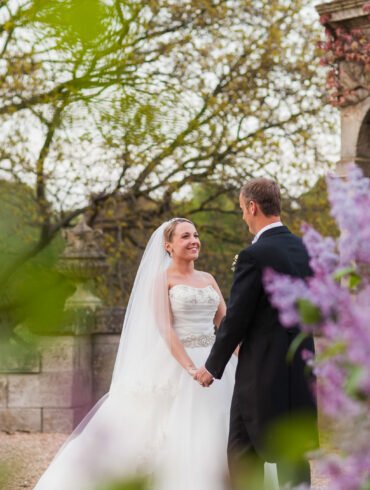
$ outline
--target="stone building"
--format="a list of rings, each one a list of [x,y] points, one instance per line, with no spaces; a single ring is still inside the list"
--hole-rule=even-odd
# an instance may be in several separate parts
[[[336,0],[316,6],[322,22],[326,28],[331,41],[337,42],[339,55],[332,55],[332,62],[336,67],[338,75],[339,90],[345,98],[338,105],[341,116],[341,157],[338,163],[338,172],[343,173],[345,164],[352,162],[358,163],[363,169],[366,175],[370,177],[370,42],[370,3],[363,0]],[[348,46],[343,46],[345,54],[342,53],[340,43],[341,38],[345,39],[348,35]],[[342,34],[338,32],[338,28],[342,30]]]

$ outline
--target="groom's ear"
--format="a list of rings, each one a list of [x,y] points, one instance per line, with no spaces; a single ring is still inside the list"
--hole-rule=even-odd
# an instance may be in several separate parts
[[[252,215],[255,216],[257,214],[258,208],[258,204],[256,203],[257,202],[252,200],[250,201],[251,207],[250,207]]]

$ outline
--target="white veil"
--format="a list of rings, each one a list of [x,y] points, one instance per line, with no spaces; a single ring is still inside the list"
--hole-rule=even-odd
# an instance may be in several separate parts
[[[169,222],[164,222],[152,235],[147,245],[138,270],[127,308],[109,393],[99,400],[69,437],[37,484],[34,490],[66,490],[66,488],[78,488],[82,490],[96,488],[98,482],[104,483],[104,477],[108,479],[153,468],[157,463],[156,458],[162,443],[167,423],[169,409],[177,389],[179,366],[171,354],[169,341],[171,324],[166,270],[171,261],[164,247],[164,231]],[[105,458],[100,458],[103,449]]]
[[[122,391],[140,389],[140,391],[147,389],[152,390],[167,386],[169,381],[166,371],[174,361],[170,353],[169,341],[170,337],[169,332],[171,325],[166,271],[171,261],[164,247],[164,232],[170,221],[164,223],[154,231],[147,245],[137,272],[126,311],[121,338],[114,368],[110,391],[111,396]]]

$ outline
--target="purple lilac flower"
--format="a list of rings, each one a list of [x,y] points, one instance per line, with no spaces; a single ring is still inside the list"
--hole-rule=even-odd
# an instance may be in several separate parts
[[[367,306],[364,308],[353,301],[352,307],[342,313],[341,329],[342,337],[347,347],[346,352],[347,361],[352,365],[361,367],[361,374],[358,379],[359,389],[361,391],[370,397],[370,342],[369,307]]]
[[[342,415],[356,415],[360,413],[360,408],[358,403],[348,397],[345,392],[346,373],[345,370],[332,359],[314,367],[314,372],[319,379],[317,386],[317,395],[320,406],[327,415],[336,416],[340,413]]]
[[[271,302],[274,307],[278,309],[280,322],[285,326],[288,327],[294,326],[300,323],[300,317],[296,305],[297,299],[306,298],[308,293],[308,288],[306,282],[299,278],[295,278],[278,273],[271,269],[266,269],[263,276],[263,280],[266,291],[269,293]]]
[[[329,481],[328,488],[335,490],[358,490],[363,487],[363,484],[370,479],[370,451],[359,452],[346,458],[332,455],[320,463],[320,471],[329,477]]]
[[[331,204],[332,214],[340,228],[341,234],[339,241],[339,251],[342,265],[348,265],[355,261],[370,264],[370,222],[368,214],[368,210],[370,206],[370,180],[363,177],[362,171],[355,165],[348,166],[347,179],[343,180],[339,177],[330,176],[327,180],[329,199]]]
[[[310,363],[314,358],[314,353],[311,351],[307,349],[303,349],[302,352],[302,359],[308,363],[306,364],[310,364]]]
[[[328,321],[337,316],[339,307],[343,304],[346,305],[351,303],[351,297],[348,291],[342,288],[339,283],[334,280],[330,275],[320,277],[314,276],[308,280],[309,291],[306,296],[319,308],[322,314],[323,320]]]
[[[302,279],[283,275],[276,272],[268,268],[263,275],[265,290],[269,293],[272,305],[279,310],[279,318],[282,324],[287,327],[300,324],[303,329],[310,331],[318,325],[306,325],[302,323],[298,308],[298,301],[303,299],[307,301],[312,305],[320,310],[321,314],[320,322],[329,321],[332,317],[337,316],[337,307],[342,303],[346,305],[351,302],[351,296],[346,290],[342,289],[338,283],[330,276],[312,277],[306,281]]]
[[[303,224],[301,229],[304,234],[303,241],[306,247],[310,257],[310,265],[315,275],[319,275],[332,274],[338,265],[339,263],[339,257],[336,251],[336,243],[334,239],[330,237],[325,238],[308,224]]]

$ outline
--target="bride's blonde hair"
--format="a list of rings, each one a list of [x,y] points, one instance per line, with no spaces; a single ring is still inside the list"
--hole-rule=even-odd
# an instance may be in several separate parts
[[[193,222],[185,218],[178,217],[180,218],[174,218],[170,220],[168,224],[164,230],[164,238],[165,242],[172,242],[173,235],[178,224],[181,223],[186,222],[191,224],[195,226]]]

